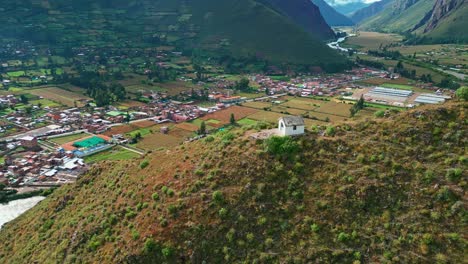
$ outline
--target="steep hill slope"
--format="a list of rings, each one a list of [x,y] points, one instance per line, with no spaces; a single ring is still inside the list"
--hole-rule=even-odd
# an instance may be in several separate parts
[[[394,0],[393,2],[385,6],[383,10],[375,15],[361,22],[360,28],[367,30],[371,30],[387,32],[406,32],[411,31],[432,8],[436,0]]]
[[[328,40],[334,38],[334,33],[323,18],[318,7],[308,0],[291,0],[287,1],[279,0],[258,0],[258,2],[261,2],[271,7],[278,12],[289,18],[290,20],[299,25],[308,32],[315,35],[319,36],[324,39]]]
[[[468,2],[464,0],[437,0],[433,7],[415,28],[414,31],[417,34],[422,35],[422,42],[443,43],[468,43],[468,32],[465,27],[468,25]]]
[[[393,1],[394,0],[381,0],[381,1],[373,3],[370,5],[354,12],[350,17],[355,23],[359,23],[364,20],[373,16],[379,13],[383,10],[384,10],[387,5]]]
[[[350,26],[354,25],[354,22],[349,18],[342,14],[338,12],[332,7],[329,5],[323,0],[311,0],[319,9],[326,22],[331,26]]]
[[[463,263],[466,243],[466,185],[467,105],[462,103],[415,110],[398,115],[391,112],[390,117],[337,127],[333,138],[311,133],[293,140],[270,140],[265,143],[252,141],[242,136],[243,131],[226,131],[202,141],[188,144],[173,150],[155,152],[140,160],[129,162],[104,162],[95,166],[75,184],[60,188],[34,208],[5,226],[0,232],[0,263],[226,263],[243,261],[266,263],[350,263],[354,261],[380,263],[386,262],[405,263]]]
[[[334,34],[325,22],[314,5],[305,0],[287,1],[289,6],[280,6],[285,9],[275,10],[257,0],[230,0],[226,1],[206,0],[190,1],[180,0],[92,1],[86,0],[77,2],[69,0],[61,1],[56,0],[42,1],[25,0],[19,1],[5,0],[0,9],[1,35],[9,37],[18,37],[56,47],[85,45],[89,46],[122,47],[150,47],[156,44],[175,45],[184,50],[199,49],[220,56],[227,54],[237,56],[250,56],[258,54],[275,61],[300,63],[317,64],[329,59],[333,62],[340,63],[343,59],[321,41],[333,38]],[[298,21],[287,15],[290,9],[302,9],[302,16],[297,16]],[[303,1],[309,4],[306,8],[302,8]],[[302,21],[307,16],[308,21]]]

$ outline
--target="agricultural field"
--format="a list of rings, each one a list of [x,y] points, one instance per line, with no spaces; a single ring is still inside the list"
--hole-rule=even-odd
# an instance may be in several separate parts
[[[342,46],[344,47],[348,47],[363,50],[374,50],[378,49],[381,45],[383,46],[399,42],[403,39],[402,36],[395,34],[391,34],[374,32],[360,31],[357,36],[348,38]]]
[[[405,46],[390,48],[393,50],[398,50],[402,54],[406,56],[411,56],[416,55],[416,60],[423,60],[427,61],[436,60],[443,65],[459,65],[468,64],[468,48],[464,46],[449,44],[439,44],[435,45],[423,45]]]
[[[382,86],[383,87],[396,89],[405,90],[413,90],[414,88],[413,86],[400,84],[383,83]]]
[[[300,109],[311,111],[316,109],[325,103],[328,103],[325,101],[316,100],[314,99],[296,98],[290,97],[293,98],[280,105],[287,107],[290,107]]]
[[[394,85],[408,85],[408,86],[412,85],[415,81],[402,77],[401,77],[397,79],[388,80],[390,79],[379,78],[375,77],[377,78],[372,78],[365,80],[357,82],[361,84],[376,85],[381,85],[385,84]]]
[[[193,89],[199,89],[199,87],[194,84],[190,82],[178,81],[172,81],[174,82],[159,83],[158,86],[165,91],[171,96],[179,94],[181,92],[187,91],[191,91]]]
[[[231,114],[234,114],[235,119],[238,120],[255,113],[259,111],[256,109],[246,107],[238,106],[233,106],[224,110],[218,111],[214,113],[209,114],[201,118],[201,119],[206,121],[207,120],[214,119],[218,120],[222,123],[225,124],[229,124],[230,120]]]
[[[191,123],[185,122],[184,123],[180,123],[175,126],[176,127],[187,131],[194,132],[198,131],[199,130],[199,126],[196,125]]]
[[[272,103],[266,102],[255,101],[253,102],[246,102],[242,104],[242,106],[249,107],[257,109],[261,109],[268,108],[272,106]]]
[[[32,105],[39,105],[39,104],[43,107],[47,107],[54,108],[61,107],[62,105],[56,102],[46,99],[41,99],[37,100],[33,100],[28,102]]]
[[[106,160],[128,160],[141,157],[140,156],[140,155],[136,153],[118,146],[117,146],[113,148],[90,156],[85,157],[84,160],[87,163],[93,163]]]
[[[237,124],[244,126],[249,126],[254,125],[258,123],[257,121],[249,118],[244,118],[242,119],[237,121]]]
[[[349,117],[350,115],[350,110],[352,106],[353,105],[348,104],[332,102],[328,102],[328,103],[321,106],[317,109],[314,111],[317,112],[323,113],[327,114],[340,116],[345,117]]]
[[[160,148],[164,148],[173,147],[178,145],[184,142],[186,138],[192,137],[193,133],[192,132],[175,127],[170,129],[168,134],[164,134],[157,132],[143,137],[136,145],[136,147],[141,149],[148,150],[154,150]]]
[[[49,87],[45,88],[40,88],[34,89],[27,91],[30,93],[61,104],[66,106],[71,107],[75,106],[75,102],[78,106],[83,105],[78,101],[83,100],[92,100],[89,97],[62,89],[55,87]]]
[[[271,110],[272,111],[281,113],[287,115],[302,115],[306,113],[307,111],[303,109],[294,108],[290,107],[286,107],[281,105],[277,106],[274,106],[270,108]]]
[[[110,136],[116,135],[119,134],[125,134],[133,131],[137,129],[138,129],[138,127],[131,125],[127,124],[125,125],[115,126],[113,127],[109,130],[103,133],[103,135]]]
[[[67,143],[69,142],[73,142],[86,137],[89,137],[90,135],[86,133],[81,133],[79,134],[75,134],[61,137],[51,138],[48,141],[52,142],[58,145],[62,145]]]

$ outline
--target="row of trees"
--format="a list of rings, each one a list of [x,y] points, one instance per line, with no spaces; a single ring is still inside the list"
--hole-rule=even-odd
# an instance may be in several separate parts
[[[99,74],[95,72],[84,71],[78,76],[70,79],[71,83],[77,86],[85,88],[87,95],[94,99],[97,106],[105,106],[110,104],[114,102],[125,100],[127,96],[127,92],[124,86],[119,83],[115,82],[108,84],[104,82],[110,79],[108,76],[104,76]]]
[[[354,115],[360,111],[360,110],[364,109],[365,105],[365,102],[363,96],[361,96],[361,97],[356,104],[353,105],[353,106],[350,110],[351,117],[356,116]]]

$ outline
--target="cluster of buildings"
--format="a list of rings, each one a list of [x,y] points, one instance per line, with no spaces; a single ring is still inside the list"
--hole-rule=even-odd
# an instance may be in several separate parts
[[[8,154],[4,156],[4,162],[0,166],[0,182],[11,187],[46,187],[57,186],[66,183],[75,181],[78,176],[86,170],[86,166],[82,159],[76,158],[61,151],[52,152],[46,151],[27,151],[18,153]]]

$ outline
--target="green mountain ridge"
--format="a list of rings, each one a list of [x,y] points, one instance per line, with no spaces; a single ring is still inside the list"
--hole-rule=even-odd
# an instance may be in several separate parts
[[[387,32],[397,32],[401,33],[411,31],[432,8],[436,0],[395,0],[391,3],[386,5],[384,9],[375,15],[361,22],[360,28],[367,30]]]
[[[303,25],[257,0],[221,1],[209,0],[187,1],[160,0],[112,1],[101,0],[97,1],[60,1],[56,0],[42,1],[23,0],[19,1],[6,0],[2,5],[0,12],[1,34],[5,37],[14,37],[60,48],[68,46],[79,46],[121,48],[145,48],[157,45],[173,45],[184,51],[200,50],[210,56],[228,56],[242,57],[257,56],[276,62],[288,62],[301,64],[318,65],[322,63],[332,63],[341,64],[346,63],[343,58],[325,45],[322,41],[335,37],[320,15],[312,12],[314,6],[310,3],[309,21]],[[302,0],[294,0],[289,6],[302,5]],[[311,24],[318,25],[315,27],[306,27]]]
[[[0,229],[0,263],[12,263],[258,263],[377,263],[392,262],[463,263],[465,256],[466,203],[465,198],[467,159],[467,104],[459,102],[438,106],[429,106],[398,114],[388,111],[385,118],[327,128],[322,127],[299,138],[270,139],[264,142],[251,140],[239,129],[227,130],[197,142],[186,144],[175,149],[154,152],[141,159],[128,162],[103,162],[94,166],[74,184],[61,187],[31,210]]]

